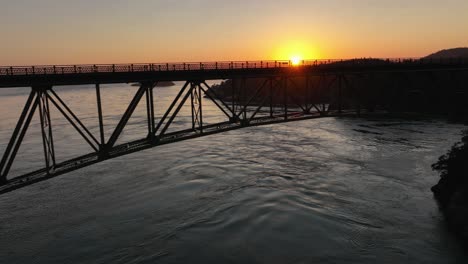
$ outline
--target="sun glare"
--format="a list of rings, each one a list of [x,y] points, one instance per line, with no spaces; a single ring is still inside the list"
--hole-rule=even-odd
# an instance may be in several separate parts
[[[318,52],[314,44],[304,41],[291,41],[287,42],[278,44],[271,53],[272,55],[272,59],[277,60],[290,60],[291,64],[297,66],[302,64],[304,60],[310,60],[319,59]]]
[[[296,66],[300,64],[302,60],[301,57],[297,56],[294,56],[290,58],[291,63]]]

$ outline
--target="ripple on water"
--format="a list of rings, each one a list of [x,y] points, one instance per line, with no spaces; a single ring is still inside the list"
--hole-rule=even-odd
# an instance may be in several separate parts
[[[5,263],[171,263],[305,263],[322,262],[339,263],[412,262],[453,263],[467,258],[454,245],[454,240],[445,230],[440,214],[428,190],[437,178],[429,166],[458,139],[461,126],[438,121],[403,122],[392,120],[374,120],[339,118],[325,118],[315,120],[243,129],[163,146],[107,161],[0,197],[0,252]],[[133,90],[114,88],[115,105],[106,105],[106,124],[115,124],[124,110],[122,106],[129,102]],[[146,112],[137,109],[124,137],[132,137],[145,125]],[[170,103],[164,96],[173,93],[170,88],[156,91],[161,107]],[[31,151],[22,156],[28,161],[18,164],[26,167],[36,163],[28,160],[43,153],[40,147],[38,152]],[[80,138],[67,129],[63,138],[80,148]],[[10,113],[11,102],[1,102],[0,110]],[[174,124],[179,127],[188,124],[185,116]],[[74,104],[73,110],[88,112],[79,104]],[[94,104],[93,98],[83,96],[83,101]],[[0,124],[14,124],[8,116]],[[41,141],[27,143],[41,147]],[[214,112],[206,115],[214,119]],[[10,137],[1,130],[0,135]]]

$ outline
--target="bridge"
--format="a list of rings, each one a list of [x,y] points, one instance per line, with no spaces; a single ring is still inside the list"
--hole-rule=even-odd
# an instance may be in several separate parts
[[[288,61],[258,61],[190,63],[79,65],[25,66],[0,67],[0,88],[20,87],[31,90],[0,162],[0,194],[4,193],[110,159],[157,146],[245,127],[348,114],[358,114],[366,109],[373,110],[376,104],[369,108],[369,103],[375,101],[375,90],[362,88],[376,76],[404,81],[404,74],[421,74],[429,76],[429,81],[433,80],[434,73],[442,72],[454,76],[466,76],[468,69],[468,59],[355,59],[351,60],[323,60],[303,61],[296,65]],[[99,134],[93,134],[53,88],[57,86],[95,84],[96,114],[99,124]],[[10,170],[36,111],[38,112],[44,152],[44,166],[26,174],[10,177]],[[105,137],[103,115],[102,100],[113,100],[101,97],[101,84],[138,83],[138,88],[117,125],[108,138]],[[52,108],[56,108],[81,136],[84,142],[92,148],[93,152],[61,162],[57,162],[54,145],[53,131],[59,128],[53,126],[50,113]],[[147,136],[138,140],[117,144],[118,140],[140,101],[145,101]],[[183,81],[184,83],[162,116],[155,116],[153,89],[162,81]],[[207,123],[204,119],[203,99],[211,101],[225,117],[225,121],[217,123]],[[187,129],[169,131],[184,104],[191,107],[191,123]],[[222,88],[208,85],[207,80],[233,80]]]

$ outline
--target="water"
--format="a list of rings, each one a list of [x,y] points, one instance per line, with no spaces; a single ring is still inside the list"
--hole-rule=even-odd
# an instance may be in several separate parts
[[[467,257],[454,238],[447,230],[429,189],[439,178],[429,167],[459,139],[462,126],[438,120],[411,121],[378,119],[324,118],[313,120],[242,129],[163,146],[114,159],[0,196],[0,263],[316,263],[466,263]],[[0,95],[0,152],[4,149],[26,97],[22,90],[10,89]],[[87,87],[71,90],[65,87],[57,90],[97,136],[97,121],[95,117],[94,91]],[[126,85],[104,86],[102,94],[114,98],[104,102],[105,121],[109,133],[122,114],[135,89]],[[91,150],[75,131],[54,113],[54,124],[62,127],[54,131],[58,155],[65,159],[75,153],[85,153]],[[43,161],[37,121],[30,130],[13,169],[18,173],[27,171]],[[121,141],[139,138],[146,134],[145,109],[139,106]],[[179,88],[156,89],[156,107],[159,115]],[[217,122],[222,117],[208,101],[205,106],[207,122]],[[175,123],[182,128],[189,119],[189,107]]]

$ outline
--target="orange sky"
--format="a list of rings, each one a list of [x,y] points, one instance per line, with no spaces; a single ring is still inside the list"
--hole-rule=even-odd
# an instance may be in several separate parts
[[[468,46],[468,0],[415,0],[411,1],[393,0],[358,0],[354,1],[338,0],[290,0],[286,1],[264,0],[241,0],[235,1],[193,0],[181,1],[161,0],[157,1],[145,0],[128,1],[120,0],[84,0],[80,1],[62,0],[17,0],[3,2],[0,11],[0,35],[4,37],[0,43],[0,65],[61,64],[147,62],[289,59],[294,55],[306,59],[372,57],[419,57],[446,48]]]

